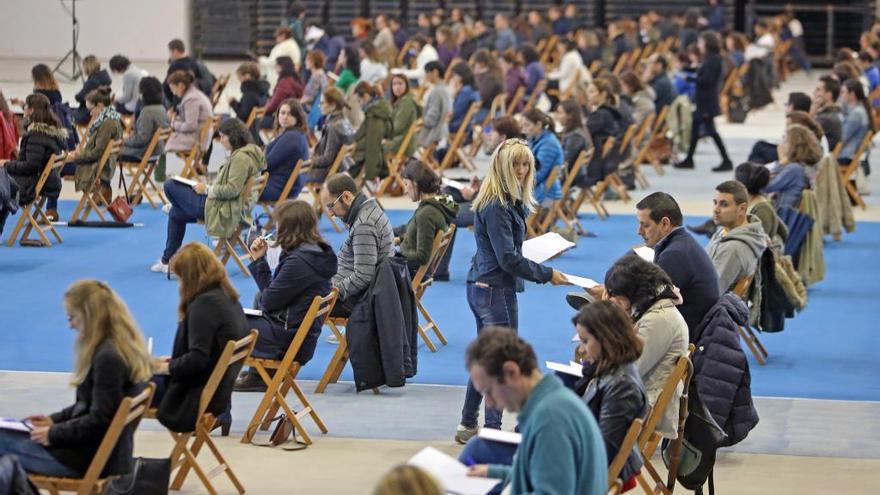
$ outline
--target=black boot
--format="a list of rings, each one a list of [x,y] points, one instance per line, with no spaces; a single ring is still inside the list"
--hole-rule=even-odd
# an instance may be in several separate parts
[[[722,162],[719,166],[712,169],[713,172],[722,172],[731,171],[733,170],[733,166],[732,162],[728,159],[726,159],[722,161]]]
[[[243,392],[263,392],[267,390],[267,386],[257,372],[253,368],[249,368],[247,372],[242,372],[234,384],[234,391]]]
[[[683,160],[674,164],[673,167],[679,169],[694,169],[695,167],[694,163],[692,159],[693,158],[687,158]]]
[[[708,237],[712,237],[716,231],[717,227],[713,220],[710,219],[702,224],[695,226],[687,226],[687,229],[694,233],[704,235]]]

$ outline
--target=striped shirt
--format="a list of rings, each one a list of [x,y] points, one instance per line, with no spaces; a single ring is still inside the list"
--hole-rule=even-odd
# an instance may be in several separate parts
[[[374,199],[365,199],[359,194],[352,207],[354,211],[349,214],[355,217],[350,229],[350,234],[338,252],[338,272],[332,279],[332,285],[339,290],[339,299],[344,300],[358,296],[368,288],[372,281],[378,264],[382,260],[392,255],[393,249],[393,232],[389,219]]]

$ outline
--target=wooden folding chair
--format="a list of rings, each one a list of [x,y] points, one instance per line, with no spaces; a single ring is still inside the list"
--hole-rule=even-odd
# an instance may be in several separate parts
[[[396,66],[400,67],[404,65],[405,56],[408,53],[414,42],[411,40],[406,41],[398,53],[396,61]]]
[[[643,460],[643,466],[641,471],[637,476],[638,483],[647,494],[653,495],[657,483],[664,482],[650,460],[663,437],[655,430],[671,401],[678,386],[683,386],[682,395],[686,394],[693,374],[693,365],[688,355],[680,356],[668,378],[661,393],[658,397],[650,412],[638,437],[638,444]],[[656,485],[651,486],[645,476],[646,472]],[[663,485],[660,493],[667,494],[672,493]],[[680,422],[677,437],[681,438],[683,432]]]
[[[483,120],[474,127],[475,135],[466,154],[469,164],[468,168],[475,171],[475,167],[473,161],[482,146],[484,133],[482,131],[497,115],[504,115],[504,106],[506,103],[506,94],[502,92],[494,98],[487,113]]]
[[[402,140],[396,153],[388,155],[386,159],[388,170],[388,176],[383,179],[379,187],[375,193],[375,197],[380,197],[396,184],[402,189],[404,187],[403,180],[401,173],[408,156],[406,156],[406,150],[417,132],[422,128],[423,123],[423,119],[419,118],[407,131]]]
[[[302,366],[295,358],[316,319],[323,325],[336,303],[338,290],[334,288],[329,295],[323,297],[315,296],[307,312],[299,326],[292,341],[281,360],[249,357],[245,364],[255,369],[267,387],[262,399],[241,439],[241,443],[250,443],[258,429],[267,431],[280,408],[294,429],[294,439],[298,432],[307,446],[313,441],[300,420],[309,415],[322,433],[327,433],[328,429],[312,405],[296,382],[296,377]],[[299,412],[295,412],[286,401],[287,393],[292,390],[301,405]],[[269,374],[269,369],[274,370],[274,376]]]
[[[506,116],[511,117],[515,114],[517,107],[522,103],[525,93],[526,88],[523,84],[516,89],[516,90],[510,101],[507,106],[505,114]]]
[[[274,224],[273,212],[275,207],[276,208],[284,202],[290,199],[297,199],[295,198],[290,198],[290,194],[300,175],[303,169],[303,160],[299,159],[291,172],[278,198],[278,199],[270,201],[258,201],[258,203],[262,208],[269,218],[265,226],[267,230],[271,229]]]
[[[209,141],[209,137],[215,125],[219,125],[220,116],[215,116],[214,118],[208,119],[203,123],[199,130],[199,136],[198,140],[188,152],[178,152],[177,154],[184,162],[180,175],[186,178],[191,178],[197,175],[196,171],[196,167],[201,159],[204,152],[202,148]]]
[[[738,327],[738,333],[760,365],[765,365],[769,354],[765,347],[761,342],[751,325],[747,323],[745,326]],[[748,294],[753,281],[754,275],[750,275],[738,280],[733,290],[733,292],[748,304]]]
[[[100,191],[99,185],[101,184],[103,171],[114,158],[118,156],[122,146],[122,139],[108,142],[95,168],[95,175],[92,180],[82,192],[82,196],[75,209],[69,222],[86,221],[93,211],[97,214],[101,221],[108,221],[106,215],[106,208],[110,206],[102,194],[93,194]]]
[[[251,129],[252,125],[259,119],[263,118],[266,112],[265,106],[258,107],[253,107],[244,125],[249,129]]]
[[[166,205],[167,201],[162,190],[153,180],[153,172],[161,157],[152,155],[159,143],[166,142],[172,131],[171,127],[156,129],[146,149],[140,162],[118,161],[122,173],[128,173],[131,179],[131,185],[128,192],[129,198],[141,197],[146,199],[151,206],[155,209],[157,205],[149,191],[156,194],[161,204]]]
[[[633,156],[636,157],[632,160],[631,165],[636,182],[641,188],[646,189],[650,186],[646,177],[640,168],[640,164],[636,159],[643,148],[647,145],[645,137],[649,129],[653,129],[653,125],[656,115],[651,112],[639,126],[632,140],[633,148]]]
[[[137,424],[148,408],[152,399],[156,384],[149,383],[141,393],[133,397],[126,397],[122,399],[106,431],[97,451],[90,464],[83,478],[72,478],[56,477],[33,474],[28,475],[29,479],[40,489],[48,490],[51,495],[57,495],[63,492],[75,492],[79,495],[103,494],[106,486],[114,477],[101,478],[101,474],[124,429],[133,422]]]
[[[324,214],[329,220],[337,233],[341,233],[343,229],[337,222],[335,217],[320,199],[320,190],[324,183],[319,183],[306,181],[305,188],[309,190],[313,198],[313,205],[319,218]],[[337,155],[327,173],[325,180],[331,176],[336,174],[345,156],[350,155],[354,148],[354,144],[350,144],[341,146]]]
[[[623,52],[618,58],[611,72],[615,75],[619,75],[623,70],[626,66],[630,56],[630,52]]]
[[[418,332],[431,352],[436,352],[437,348],[427,332],[431,329],[443,346],[448,343],[446,338],[433,318],[427,310],[422,301],[424,294],[428,287],[432,285],[434,275],[440,262],[447,252],[456,229],[453,223],[444,231],[438,231],[433,239],[431,254],[427,263],[419,268],[413,276],[411,284],[415,297],[417,308],[426,322],[424,326],[418,324]]]
[[[631,200],[627,187],[620,178],[616,169],[606,174],[605,178],[596,185],[595,194],[600,199],[609,187],[613,188],[617,193],[620,199],[625,203]],[[618,147],[618,151],[622,162],[624,153],[636,130],[636,124],[633,124],[628,127],[620,141],[620,145]],[[607,156],[607,153],[603,153],[603,156]]]
[[[593,77],[598,77],[599,73],[602,68],[602,60],[600,59],[596,59],[590,64],[589,69],[590,72]]]
[[[462,148],[463,144],[468,132],[470,132],[469,125],[473,117],[480,108],[481,102],[472,103],[467,112],[452,140],[448,143],[448,147],[444,156],[440,163],[439,170],[441,172],[452,166],[456,157],[463,165],[472,169],[473,164],[466,160],[467,157]]]
[[[338,341],[337,348],[318,384],[317,385],[314,393],[324,393],[328,384],[337,382],[348,361],[349,357],[346,335],[340,328],[346,328],[348,323],[348,318],[328,316],[324,322],[329,328]],[[372,390],[374,394],[379,394],[379,389],[374,387]]]
[[[619,479],[609,479],[609,488],[605,495],[618,495],[621,493],[623,482]]]
[[[842,167],[840,171],[841,176],[841,180],[845,187],[850,197],[864,210],[866,209],[866,204],[857,189],[854,183],[854,177],[857,171],[860,166],[861,158],[872,141],[874,135],[869,129],[853,156],[850,163]]]
[[[218,103],[220,99],[222,94],[226,87],[230,78],[230,74],[223,74],[218,77],[213,86],[211,92],[210,99],[213,110]]]
[[[213,251],[223,265],[225,266],[230,258],[232,258],[245,277],[250,277],[250,272],[248,268],[244,263],[243,259],[252,259],[252,255],[248,246],[242,238],[242,227],[240,223],[234,233],[228,238],[219,238]],[[269,175],[265,173],[260,176],[249,178],[243,189],[243,197],[245,201],[242,207],[247,210],[250,206],[250,200],[254,195],[254,190],[258,191],[257,198],[264,188]],[[237,248],[241,248],[243,254],[238,253]]]
[[[610,462],[608,470],[609,491],[616,481],[620,481],[619,476],[635,445],[641,432],[644,423],[641,418],[635,418],[628,429],[626,434],[620,445],[617,453],[614,459]]]
[[[652,129],[647,139],[644,139],[638,147],[633,163],[639,166],[645,162],[647,153],[649,151],[651,143],[660,138],[664,135],[666,124],[666,119],[669,109],[669,105],[664,105],[656,116],[653,123]],[[657,160],[651,160],[650,163],[658,175],[664,175],[665,171],[661,163]]]
[[[47,229],[55,237],[58,243],[64,242],[59,233],[46,214],[44,208],[48,198],[42,196],[42,190],[51,173],[63,167],[65,154],[50,157],[41,174],[36,185],[34,199],[30,204],[21,206],[21,214],[7,241],[7,246],[12,247],[21,229],[25,229],[21,237],[21,242],[30,241],[30,232],[36,232],[44,246],[51,247],[52,244],[46,234]]]
[[[538,205],[535,211],[529,217],[526,222],[527,234],[531,237],[535,237],[543,234],[552,226],[551,222],[553,219],[553,212],[562,200],[553,200],[550,206]],[[551,170],[544,183],[544,190],[548,192],[559,176],[559,171],[562,165],[555,165]]]
[[[589,201],[593,207],[600,219],[604,220],[611,216],[604,204],[604,188],[602,191],[603,194],[599,194],[598,187],[603,182],[601,180],[596,186],[590,187],[581,187],[578,195],[571,207],[570,210],[575,216],[585,201]],[[607,138],[602,148],[601,155],[603,160],[607,158],[616,143],[616,138],[612,137]]]
[[[209,495],[218,495],[210,480],[221,474],[225,473],[240,495],[245,493],[244,487],[210,436],[216,422],[216,417],[207,411],[221,382],[230,368],[247,360],[254,348],[259,332],[253,328],[247,336],[239,340],[227,342],[204,387],[201,392],[194,431],[186,432],[168,431],[175,443],[170,455],[171,473],[178,472],[170,484],[170,490],[179,491],[189,474],[190,469],[194,470]],[[197,458],[203,446],[207,446],[219,465],[207,473],[198,463]],[[150,409],[145,413],[146,418],[156,419],[157,409]]]
[[[587,150],[582,150],[579,154],[566,173],[564,181],[562,183],[562,198],[560,202],[555,203],[547,226],[542,228],[546,232],[550,225],[555,224],[557,220],[562,220],[567,228],[573,228],[580,235],[586,235],[587,231],[585,230],[578,217],[577,212],[573,207],[576,199],[572,197],[573,182],[577,176],[579,171],[591,160],[594,153],[594,147]]]
[[[523,113],[531,109],[536,105],[539,98],[546,90],[548,82],[545,78],[537,82],[523,109]]]
[[[543,52],[540,52],[539,59],[541,65],[547,67],[550,61],[552,55],[559,41],[559,36],[554,34],[548,40],[544,48]]]

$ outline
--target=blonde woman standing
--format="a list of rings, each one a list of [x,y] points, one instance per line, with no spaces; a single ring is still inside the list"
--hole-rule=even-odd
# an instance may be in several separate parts
[[[142,334],[124,302],[106,283],[95,280],[81,280],[73,284],[65,293],[64,304],[70,326],[77,334],[75,341],[75,357],[71,383],[76,387],[76,403],[49,416],[35,415],[27,418],[33,428],[29,433],[0,429],[0,455],[12,454],[17,456],[26,472],[59,477],[82,477],[89,466],[123,398],[136,395],[151,375],[151,363]],[[116,446],[108,458],[103,476],[121,475],[130,472],[133,466],[133,426],[123,430]]]
[[[535,171],[535,159],[526,141],[517,138],[504,141],[493,153],[489,170],[472,205],[475,216],[474,231],[476,251],[467,279],[467,299],[476,321],[478,335],[487,326],[501,326],[516,329],[518,325],[517,293],[524,290],[523,278],[541,284],[549,282],[555,285],[567,284],[564,274],[554,269],[531,261],[522,256],[522,246],[526,233],[526,219],[536,205],[533,192]],[[477,421],[482,397],[469,380],[460,424],[454,437],[457,442],[463,444],[478,432]],[[502,412],[486,405],[484,427],[500,429]]]

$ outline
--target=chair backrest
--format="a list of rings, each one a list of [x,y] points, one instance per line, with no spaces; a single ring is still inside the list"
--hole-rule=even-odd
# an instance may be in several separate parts
[[[618,479],[609,479],[609,488],[606,495],[620,495],[622,488],[622,480]]]
[[[257,119],[261,119],[266,113],[266,106],[259,106],[257,107],[253,107],[245,123],[245,125],[249,130],[253,124]]]
[[[602,155],[601,155],[603,159],[607,157],[615,145],[617,141],[615,137],[611,136],[612,137],[608,137],[603,145],[602,151]]]
[[[237,363],[245,361],[250,355],[256,343],[258,336],[258,330],[252,329],[246,336],[238,340],[231,340],[227,342],[210,375],[201,393],[197,418],[197,422],[204,415],[228,369]]]
[[[66,153],[62,153],[62,154],[50,156],[39,178],[35,188],[34,202],[38,200],[45,184],[53,170],[62,168],[64,164],[64,158],[66,157]]]
[[[590,64],[589,69],[590,72],[592,76],[596,77],[598,74],[602,66],[602,60],[600,59],[596,59]]]
[[[409,40],[405,42],[397,56],[396,63],[397,66],[402,66],[404,62],[406,54],[407,54],[414,43],[414,40]]]
[[[609,485],[618,478],[622,469],[630,455],[641,431],[644,423],[641,418],[635,418],[628,429],[626,434],[621,443],[618,451],[615,457],[609,465],[608,474]]]
[[[121,150],[123,142],[121,138],[118,140],[112,140],[108,142],[102,154],[101,155],[97,164],[97,168],[95,173],[94,184],[101,180],[102,174],[104,169],[108,164],[112,158],[118,156]]]
[[[227,85],[230,78],[230,74],[223,74],[218,77],[213,86],[211,92],[210,99],[212,106],[212,108],[216,106],[219,101],[221,95]]]
[[[82,479],[78,493],[91,493],[101,474],[125,427],[141,418],[149,407],[155,390],[155,384],[149,382],[142,392],[133,397],[126,397],[122,399],[107,429],[95,455]]]
[[[653,134],[657,135],[661,132],[666,123],[666,119],[669,109],[669,105],[664,105],[660,110],[656,117],[655,122],[654,120]]]
[[[354,143],[346,145],[342,145],[339,150],[336,157],[328,170],[327,177],[329,177],[337,172],[345,156],[350,155],[354,148]]]
[[[835,146],[831,152],[836,162],[838,159],[843,146],[843,142],[841,139]]]
[[[559,36],[554,34],[549,39],[544,47],[544,51],[540,54],[540,58],[539,60],[542,65],[546,66],[559,40]]]
[[[419,297],[424,290],[433,281],[433,277],[438,267],[440,262],[445,255],[448,249],[456,229],[455,224],[450,224],[445,231],[438,231],[433,239],[431,253],[426,264],[420,266],[413,276],[411,284],[414,292]]]
[[[424,119],[420,118],[411,126],[410,126],[400,143],[399,147],[393,158],[397,164],[402,162],[405,157],[406,151],[413,137],[422,127]]]
[[[278,205],[289,199],[296,199],[294,198],[289,198],[290,193],[302,170],[303,166],[303,160],[299,159],[291,172],[287,180],[283,189],[278,198],[274,203]]]
[[[630,143],[631,140],[639,125],[635,123],[628,126],[620,142],[620,146],[621,154],[625,150]]]
[[[645,446],[655,432],[657,425],[660,421],[673,398],[676,391],[679,385],[684,379],[688,377],[688,371],[692,369],[692,363],[688,356],[685,355],[678,358],[675,366],[669,375],[661,393],[656,400],[646,420],[638,439],[640,450],[643,450]]]
[[[480,108],[481,104],[480,102],[473,102],[470,106],[457,131],[452,139],[440,165],[440,169],[443,170],[450,166],[457,150],[463,141],[468,131],[469,125],[473,117]]]
[[[288,367],[294,362],[296,355],[315,322],[319,322],[323,326],[336,303],[338,296],[338,289],[333,288],[327,296],[315,296],[300,324],[282,360],[282,367]]]
[[[527,111],[535,106],[540,95],[544,93],[546,89],[548,83],[546,79],[542,79],[537,82],[523,110],[523,111]]]
[[[255,176],[250,177],[243,188],[244,196],[245,201],[242,204],[244,208],[249,209],[254,202],[261,195],[267,184],[269,175],[267,171],[265,173]]]
[[[637,131],[633,139],[633,144],[637,149],[642,143],[646,133],[652,128],[656,117],[655,113],[650,113],[643,121],[638,127]]]
[[[631,54],[627,52],[623,52],[618,58],[616,63],[613,68],[612,73],[618,75],[626,65],[630,55]]]
[[[498,115],[504,113],[504,107],[506,104],[506,93],[502,91],[502,92],[495,96],[490,104],[490,108],[485,117],[481,125],[484,126],[490,122]]]
[[[172,131],[172,128],[168,127],[163,128],[158,128],[154,131],[153,135],[146,148],[141,159],[140,164],[145,164],[150,161],[156,148],[160,142],[166,142]]]
[[[544,184],[545,190],[550,189],[556,180],[557,180],[561,166],[562,165],[555,165],[551,167],[551,170],[546,179]]]
[[[526,88],[524,85],[520,85],[516,90],[509,102],[505,114],[507,116],[512,116],[515,112],[516,108],[520,103],[524,97]]]
[[[566,173],[565,179],[562,184],[562,197],[567,198],[576,177],[583,164],[587,162],[589,158],[591,158],[594,152],[594,148],[590,148],[589,150],[582,150],[578,155],[574,162],[570,166]]]
[[[733,290],[733,292],[743,300],[747,300],[748,292],[754,278],[754,274],[746,276],[737,281]]]
[[[858,165],[858,163],[867,148],[870,144],[875,134],[870,130],[868,130],[865,135],[859,146],[853,155],[850,163],[850,167],[854,170]]]

